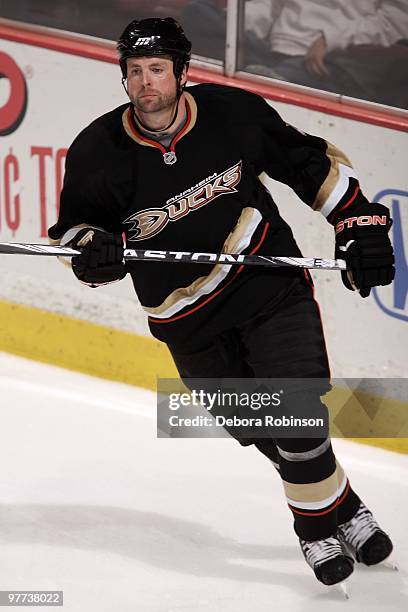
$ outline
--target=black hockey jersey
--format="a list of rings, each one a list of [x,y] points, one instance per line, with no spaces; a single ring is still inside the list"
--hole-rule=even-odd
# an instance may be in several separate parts
[[[285,123],[274,109],[258,96],[240,89],[202,83],[185,89],[187,121],[167,148],[140,133],[134,119],[131,105],[123,105],[97,119],[81,132],[69,149],[58,223],[48,230],[51,240],[59,241],[68,230],[79,225],[90,225],[110,232],[125,233],[127,247],[157,250],[215,252],[293,256],[301,255],[288,225],[281,217],[272,197],[259,178],[264,171],[272,178],[290,186],[305,203],[332,219],[338,206],[363,198],[349,160],[333,146],[324,140],[304,133]],[[255,268],[204,264],[175,264],[142,261],[133,263],[131,273],[137,295],[149,318],[150,329],[155,337],[169,343],[182,344],[193,336],[216,334],[245,320],[291,285],[303,270]]]

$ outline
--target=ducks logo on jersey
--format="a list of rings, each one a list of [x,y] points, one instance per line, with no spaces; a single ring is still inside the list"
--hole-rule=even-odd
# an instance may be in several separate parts
[[[206,205],[220,196],[237,192],[236,187],[241,179],[242,160],[219,174],[215,173],[183,192],[169,199],[163,207],[149,208],[131,215],[122,222],[131,226],[127,241],[140,241],[153,237],[161,232],[169,222],[174,222]]]

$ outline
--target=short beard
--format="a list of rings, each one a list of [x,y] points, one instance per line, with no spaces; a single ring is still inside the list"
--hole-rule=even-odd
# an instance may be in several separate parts
[[[143,99],[141,100],[136,100],[133,102],[136,112],[149,113],[154,113],[163,111],[174,107],[177,102],[177,97],[176,93],[171,95],[157,95],[157,96],[152,104],[152,101],[144,103]]]

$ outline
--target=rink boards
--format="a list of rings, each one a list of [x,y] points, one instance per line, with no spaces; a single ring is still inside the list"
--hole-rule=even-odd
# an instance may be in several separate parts
[[[97,116],[126,101],[117,66],[109,62],[74,55],[67,46],[64,53],[31,43],[0,39],[0,72],[5,75],[0,92],[0,241],[46,242],[46,228],[55,222],[67,148],[77,133]],[[176,375],[167,350],[150,336],[145,319],[128,279],[108,288],[93,290],[80,286],[70,271],[57,262],[33,257],[3,256],[0,260],[1,281],[0,292],[0,349],[48,362],[153,389],[156,376]],[[346,151],[361,178],[362,187],[369,198],[384,202],[392,208],[394,220],[393,239],[397,254],[398,276],[394,287],[381,289],[365,300],[345,290],[337,273],[320,271],[315,273],[316,292],[321,308],[334,376],[373,377],[405,377],[408,314],[406,298],[408,288],[404,246],[408,196],[404,171],[407,143],[406,131],[324,113],[297,105],[273,101],[273,105],[288,122],[305,131],[324,137]],[[289,221],[305,256],[333,257],[333,230],[320,215],[309,210],[288,188],[273,181],[266,181],[284,217]],[[397,449],[404,450],[404,442],[396,439]]]

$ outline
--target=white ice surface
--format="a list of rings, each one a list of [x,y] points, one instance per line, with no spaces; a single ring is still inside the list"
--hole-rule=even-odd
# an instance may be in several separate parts
[[[243,448],[230,439],[156,439],[155,394],[129,386],[104,381],[0,353],[0,589],[64,590],[64,609],[68,612],[194,612],[289,611],[316,612],[344,610],[348,612],[408,610],[408,547],[407,524],[408,488],[408,457],[343,441],[335,441],[335,449],[354,486],[395,541],[394,560],[399,563],[400,571],[358,566],[349,580],[350,601],[343,600],[337,591],[319,584],[302,558],[283,496],[279,479],[269,462],[253,448]]]

